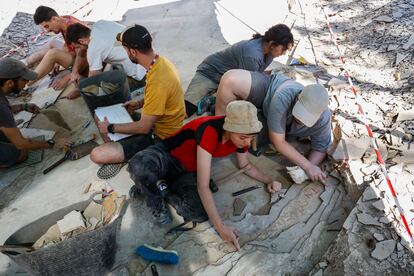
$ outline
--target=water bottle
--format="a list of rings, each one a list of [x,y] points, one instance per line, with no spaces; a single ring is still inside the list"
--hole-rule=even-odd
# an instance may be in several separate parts
[[[165,198],[168,193],[168,187],[167,183],[163,180],[158,180],[160,181],[157,181],[156,185],[158,189],[159,190],[162,197]]]

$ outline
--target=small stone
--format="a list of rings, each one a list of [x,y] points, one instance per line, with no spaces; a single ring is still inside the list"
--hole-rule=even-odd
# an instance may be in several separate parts
[[[237,197],[234,201],[233,206],[233,215],[236,216],[240,216],[243,212],[247,204],[242,199],[238,198]]]
[[[394,240],[387,240],[385,241],[384,241],[377,243],[375,249],[372,251],[371,256],[376,259],[379,260],[383,260],[389,257],[394,250],[394,249],[396,245],[396,241]]]
[[[397,53],[396,59],[395,61],[395,65],[397,65],[405,59],[408,55],[400,54],[402,53]]]
[[[396,50],[399,46],[400,45],[393,44],[389,44],[387,50],[388,51],[392,51]]]
[[[324,268],[328,266],[329,265],[325,262],[320,262],[319,265],[320,268]]]
[[[374,238],[379,241],[380,241],[384,240],[384,236],[382,234],[378,233],[374,233]]]
[[[380,211],[384,211],[385,210],[385,206],[383,201],[382,200],[378,200],[374,202],[373,201],[372,206],[375,208]]]
[[[367,201],[375,199],[378,199],[379,198],[378,195],[377,195],[375,190],[370,186],[368,186],[365,190],[363,194],[363,198],[362,199],[363,201]]]
[[[366,213],[361,213],[357,214],[358,221],[363,224],[368,225],[378,226],[382,226],[382,224],[378,222],[375,218],[370,215]]]
[[[401,243],[397,243],[397,251],[402,251],[404,248],[402,244]]]

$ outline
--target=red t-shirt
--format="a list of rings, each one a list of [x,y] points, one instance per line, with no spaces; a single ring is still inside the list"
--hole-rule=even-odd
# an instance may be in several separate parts
[[[214,157],[223,157],[236,152],[247,152],[247,147],[239,149],[229,140],[223,144],[222,139],[224,119],[224,116],[206,116],[194,120],[186,124],[176,133],[163,141],[164,144],[168,149],[171,155],[178,160],[181,165],[189,172],[193,172],[197,170],[197,146],[200,146]]]
[[[60,17],[63,18],[64,22],[64,23],[66,26],[66,28],[70,25],[77,23],[81,23],[81,21],[74,17],[69,15],[65,15]],[[67,33],[67,28],[65,31],[61,31],[61,33],[65,41],[65,45],[68,49],[69,53],[74,54],[76,53],[75,48],[75,47],[67,43],[67,37],[66,39]]]

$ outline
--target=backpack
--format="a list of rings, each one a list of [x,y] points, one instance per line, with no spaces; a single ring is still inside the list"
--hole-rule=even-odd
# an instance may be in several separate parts
[[[166,197],[166,201],[175,208],[178,214],[184,218],[184,222],[181,224],[170,229],[166,234],[170,234],[178,232],[187,231],[193,229],[197,224],[208,220],[208,216],[204,209],[203,205],[199,196],[197,188],[197,181],[195,173],[187,173],[179,176],[173,181],[169,185],[169,192]],[[192,222],[192,227],[185,227],[185,225],[189,223]]]

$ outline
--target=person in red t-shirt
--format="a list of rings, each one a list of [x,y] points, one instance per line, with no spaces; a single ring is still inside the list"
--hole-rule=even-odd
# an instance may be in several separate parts
[[[196,174],[192,179],[197,188],[201,202],[210,220],[223,240],[232,242],[238,250],[240,249],[237,236],[234,228],[224,225],[215,205],[213,197],[209,187],[212,157],[223,157],[237,152],[236,157],[239,168],[248,168],[245,172],[248,176],[266,184],[268,191],[273,193],[281,189],[281,184],[267,176],[253,165],[249,163],[247,150],[255,136],[263,127],[257,116],[257,109],[252,103],[245,101],[233,101],[227,107],[226,116],[209,116],[196,119],[183,126],[177,133],[157,144],[149,147],[138,153],[129,161],[128,169],[132,179],[136,184],[130,189],[130,197],[136,197],[140,192],[140,185],[146,197],[147,205],[153,209],[153,214],[159,223],[164,224],[171,222],[171,217],[165,205],[162,195],[162,189],[179,177],[185,174]]]
[[[66,35],[68,26],[75,23],[79,23],[81,21],[70,15],[59,16],[55,10],[49,7],[43,6],[39,6],[36,10],[34,16],[35,25],[39,25],[47,32],[61,33],[64,39],[64,43],[60,40],[53,39],[49,42],[37,52],[34,53],[25,60],[28,67],[32,67],[38,64],[35,70],[38,76],[36,79],[28,83],[29,86],[41,79],[55,68],[55,66],[61,66],[65,68],[72,66],[72,73],[55,80],[52,84],[52,87],[57,90],[65,88],[69,81],[78,83],[81,73],[87,69],[86,52],[83,50],[76,50],[74,46],[67,43]]]

